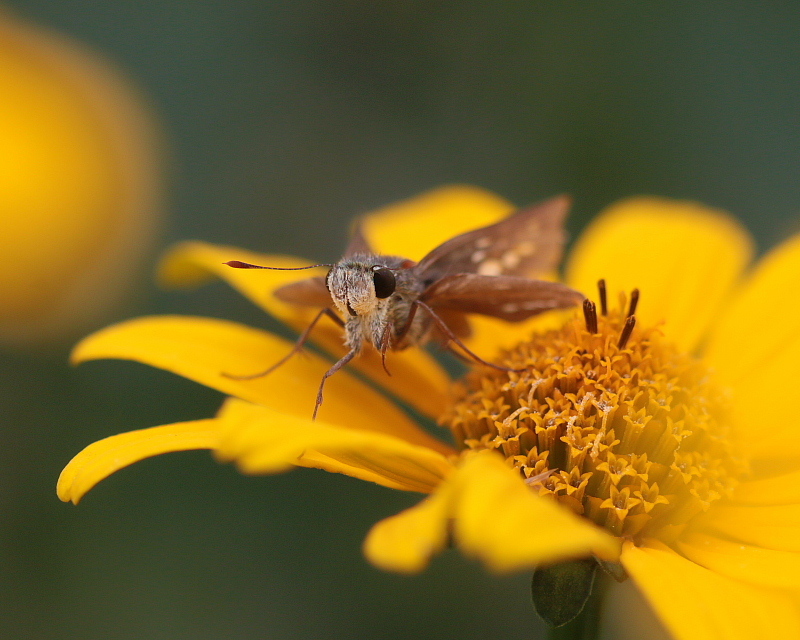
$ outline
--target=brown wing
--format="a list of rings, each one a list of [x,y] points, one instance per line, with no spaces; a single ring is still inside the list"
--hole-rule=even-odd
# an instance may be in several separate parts
[[[513,322],[520,321],[548,310],[572,307],[585,299],[582,294],[560,283],[530,279],[516,276],[486,276],[475,274],[457,274],[443,278],[432,285],[422,294],[421,299],[436,310],[444,309],[490,316]]]
[[[273,292],[276,298],[288,303],[304,306],[325,307],[333,307],[333,302],[325,283],[325,278],[321,277],[314,277],[287,284],[277,289]]]
[[[360,220],[356,220],[352,226],[352,233],[347,247],[342,257],[349,257],[358,254],[375,254],[363,233],[363,226]]]
[[[421,278],[428,283],[448,275],[459,273],[475,273],[483,275],[498,275],[531,276],[554,270],[560,261],[566,239],[563,223],[571,201],[564,195],[521,210],[498,223],[459,235],[438,246],[421,260],[417,268]]]

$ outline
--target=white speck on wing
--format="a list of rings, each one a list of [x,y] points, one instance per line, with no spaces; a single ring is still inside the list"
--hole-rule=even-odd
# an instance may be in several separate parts
[[[500,262],[494,259],[490,259],[483,262],[477,269],[477,273],[481,275],[495,276],[501,274],[503,270]]]
[[[542,305],[541,301],[527,301],[529,302],[525,302],[521,305],[522,309],[529,310],[537,309],[542,307]]]
[[[473,253],[471,257],[471,261],[476,264],[480,263],[486,258],[487,252],[483,250],[478,250]]]
[[[518,253],[513,250],[509,250],[502,255],[501,260],[503,266],[507,269],[511,269],[517,266],[521,262],[521,257]]]

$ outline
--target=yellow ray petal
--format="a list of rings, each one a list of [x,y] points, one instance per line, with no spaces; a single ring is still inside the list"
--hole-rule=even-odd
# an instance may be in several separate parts
[[[315,467],[356,477],[394,488],[412,491],[430,492],[451,473],[452,465],[443,455],[434,451],[385,434],[339,427],[305,417],[288,414],[269,408],[231,399],[224,405],[218,416],[220,432],[217,453],[223,461],[234,461],[243,472],[254,474],[277,473],[294,466]]]
[[[363,233],[375,251],[382,254],[399,256],[418,261],[431,250],[448,239],[467,231],[489,225],[509,215],[515,208],[511,203],[488,191],[470,185],[452,185],[438,188],[409,199],[381,208],[363,218]]]
[[[800,334],[798,322],[800,315],[800,300],[795,293],[800,279],[800,234],[774,249],[759,262],[753,272],[739,289],[720,321],[709,341],[706,354],[710,361],[717,365],[725,379],[733,383],[743,379],[759,377],[763,368],[788,349],[800,349]]]
[[[800,359],[800,299],[796,293],[800,279],[800,234],[775,249],[764,258],[739,291],[712,334],[707,350],[708,360],[718,371],[721,381],[734,389],[734,413],[742,430],[748,434],[748,447],[755,455],[793,457],[800,461],[800,448],[797,435],[800,422],[796,411],[782,411],[771,420],[764,412],[765,404],[798,397],[797,378],[797,364]]]
[[[762,548],[743,544],[700,533],[691,533],[675,543],[677,550],[687,558],[713,571],[734,579],[762,586],[796,590],[800,589],[800,553]]]
[[[550,500],[537,496],[497,455],[484,453],[472,456],[464,463],[455,479],[457,500],[453,507],[455,537],[465,554],[480,559],[493,571],[502,572],[531,569],[540,564],[587,556],[593,553],[605,559],[616,560],[619,553],[619,542],[603,531]]]
[[[285,322],[302,320],[304,326],[313,318],[314,310],[286,303],[272,296],[271,292],[278,287],[302,279],[326,275],[327,267],[298,271],[235,269],[224,264],[231,259],[266,266],[289,268],[309,266],[313,262],[292,256],[258,253],[235,247],[188,240],[173,246],[164,256],[159,264],[158,279],[163,286],[180,288],[198,286],[216,277],[224,280],[253,302]]]
[[[530,569],[540,564],[596,554],[607,559],[616,559],[620,548],[617,540],[553,502],[535,495],[497,455],[485,452],[470,457],[449,480],[443,482],[432,498],[375,526],[366,540],[365,549],[370,560],[381,567],[403,572],[414,572],[423,569],[431,557],[443,547],[445,533],[452,527],[455,541],[466,555],[480,559],[491,571],[502,572]]]
[[[757,392],[755,383],[752,388],[732,395],[730,405],[733,409],[732,422],[736,430],[746,443],[748,456],[758,463],[758,468],[792,470],[800,468],[800,440],[797,436],[800,425],[800,419],[794,411],[782,411],[779,419],[775,419],[764,410],[765,404],[752,402],[752,398],[765,398]],[[743,394],[751,395],[751,404],[761,404],[762,412],[754,411],[752,406],[748,406]],[[765,380],[760,380],[759,391],[767,389],[772,393],[771,385]],[[793,388],[787,396],[777,396],[791,400],[795,392]]]
[[[222,374],[247,374],[259,371],[267,363],[274,362],[290,348],[289,343],[268,333],[226,321],[207,318],[172,316],[156,316],[136,319],[105,328],[78,344],[73,354],[73,362],[104,358],[118,358],[138,361],[173,372],[236,397],[262,404],[292,415],[311,417],[313,410],[319,381],[330,364],[315,355],[295,358],[269,375],[251,380],[236,380]],[[448,453],[448,447],[420,429],[391,402],[346,372],[341,371],[330,378],[325,388],[325,400],[318,415],[323,421],[352,428],[386,432],[408,441]]]
[[[618,292],[639,288],[641,292],[638,315],[642,323],[650,325],[663,320],[665,333],[683,349],[693,350],[715,317],[722,303],[750,259],[752,246],[748,233],[725,213],[692,202],[643,197],[624,200],[609,207],[580,238],[570,258],[567,273],[567,284],[595,298],[598,279],[605,277],[609,292],[609,304],[616,304]]]
[[[515,324],[494,318],[474,315],[469,317],[472,330],[472,335],[464,341],[476,354],[491,362],[500,350],[512,348],[535,333],[541,333],[562,326],[566,320],[572,316],[573,311],[552,311]]]
[[[620,557],[625,568],[641,589],[659,616],[677,640],[751,640],[755,638],[787,638],[800,637],[800,616],[795,602],[784,594],[754,587],[716,574],[680,556],[665,546],[658,545],[653,548],[638,548],[627,542]]]
[[[800,552],[800,504],[758,506],[746,505],[714,505],[707,513],[700,516],[696,524],[701,531],[708,531],[713,534],[731,540],[736,540],[751,545],[779,551]]]
[[[281,286],[302,279],[325,274],[327,269],[303,271],[249,270],[229,268],[224,262],[234,260],[275,267],[294,267],[305,266],[312,263],[294,257],[260,254],[233,247],[217,246],[200,242],[185,242],[174,247],[165,257],[160,265],[159,278],[166,286],[191,286],[201,283],[213,275],[223,279],[267,312],[299,332],[307,328],[319,310],[285,303],[271,293]],[[443,410],[449,379],[446,373],[430,355],[419,348],[387,354],[387,364],[392,377],[385,373],[378,353],[370,347],[350,365],[363,372],[380,385],[428,416],[438,416]],[[311,340],[338,358],[344,355],[343,330],[327,318],[323,318],[312,333]]]
[[[172,424],[124,433],[112,436],[96,442],[88,446],[75,456],[62,471],[57,484],[57,495],[63,501],[72,501],[75,505],[96,484],[113,473],[137,461],[164,453],[187,450],[215,448],[217,441],[217,420],[207,419]]]
[[[794,471],[783,475],[740,483],[735,489],[734,498],[737,502],[756,505],[764,505],[793,504],[800,503],[800,471]]]
[[[360,457],[351,464],[346,454],[340,454],[326,455],[313,450],[307,450],[296,460],[295,465],[299,467],[318,469],[332,473],[337,473],[397,490],[424,493],[429,493],[433,491],[436,484],[430,481],[420,482],[406,474],[398,474],[387,467],[374,471],[369,468],[372,464],[372,460]]]
[[[364,542],[363,549],[365,556],[375,565],[384,570],[410,574],[422,571],[428,564],[432,557],[443,550],[448,541],[448,518],[451,489],[445,484],[441,489],[421,503],[394,516],[385,519],[373,526]]]

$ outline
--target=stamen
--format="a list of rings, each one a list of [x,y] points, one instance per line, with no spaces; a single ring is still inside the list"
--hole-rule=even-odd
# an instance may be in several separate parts
[[[630,304],[627,316],[631,318],[635,314],[639,300],[640,292],[638,287],[631,292],[631,297]]]
[[[587,330],[591,333],[594,334],[598,333],[598,322],[596,304],[587,298],[583,303],[583,311]]]
[[[627,318],[618,343],[618,348],[623,349],[625,348],[631,336],[634,327],[636,323],[636,317],[630,314]],[[633,291],[638,294],[638,290]],[[631,306],[635,306],[633,303]]]
[[[599,292],[601,314],[606,317],[608,313],[607,302],[607,298],[606,283],[604,279],[600,279],[597,284]]]

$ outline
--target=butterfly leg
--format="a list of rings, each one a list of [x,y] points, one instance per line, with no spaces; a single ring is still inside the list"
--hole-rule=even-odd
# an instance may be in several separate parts
[[[387,375],[391,376],[386,364],[386,354],[392,343],[392,333],[393,325],[389,322],[384,328],[381,338],[379,349],[381,356],[383,368]],[[401,345],[403,340],[408,333],[412,325],[417,309],[417,303],[412,303],[409,310],[408,316],[400,329],[395,335],[394,340],[394,345]]]
[[[312,420],[315,420],[319,409],[323,401],[323,389],[327,379],[351,361],[359,352],[357,347],[349,352],[332,366],[323,376],[319,388],[316,400],[315,408],[312,416]]]
[[[222,372],[221,375],[228,378],[241,381],[255,379],[266,376],[289,360],[292,356],[301,351],[311,332],[319,320],[325,315],[331,318],[340,326],[344,326],[343,321],[329,308],[323,308],[315,317],[298,339],[290,352],[280,360],[265,370],[254,374],[242,375],[238,375]]]
[[[391,323],[387,323],[384,328],[381,337],[380,346],[379,350],[381,355],[381,360],[383,368],[387,375],[391,376],[386,364],[386,354],[391,342],[391,331],[392,327]]]
[[[424,306],[437,323],[444,328],[444,331],[449,334],[452,333],[446,325],[446,323],[425,304],[417,300],[411,303],[407,319],[405,323],[397,335],[397,342],[401,343],[403,339],[407,334],[411,328],[419,306]],[[470,358],[450,348],[449,350],[460,359],[466,362],[471,362]],[[448,339],[448,345],[452,342]]]
[[[441,317],[438,316],[430,306],[420,300],[416,300],[416,304],[423,308],[431,317],[448,339],[457,345],[469,356],[475,361],[479,363],[502,371],[511,372],[520,372],[525,370],[506,367],[489,362],[483,359],[472,351],[462,342],[460,338],[453,333]]]

